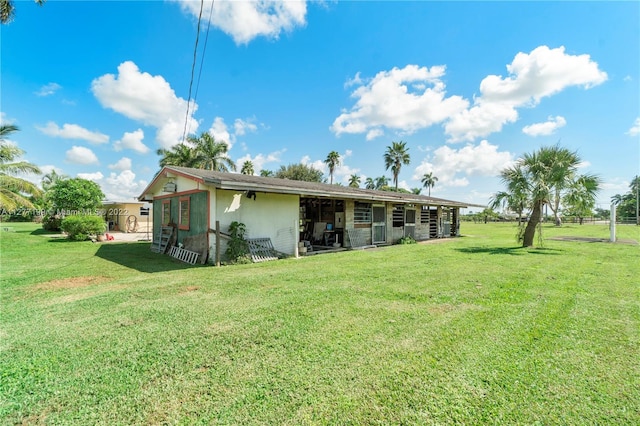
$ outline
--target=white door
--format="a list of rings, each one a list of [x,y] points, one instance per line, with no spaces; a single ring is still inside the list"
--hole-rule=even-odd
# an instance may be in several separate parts
[[[372,244],[382,243],[386,243],[386,211],[384,205],[372,205]]]

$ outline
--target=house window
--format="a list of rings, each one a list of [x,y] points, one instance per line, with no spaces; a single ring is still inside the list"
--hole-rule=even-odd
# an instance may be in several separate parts
[[[416,222],[416,211],[412,209],[407,209],[406,212],[406,220],[405,218],[406,224],[415,224]]]
[[[190,206],[190,197],[181,197],[179,200],[179,229],[183,229],[188,230],[189,228]]]
[[[404,225],[404,206],[400,204],[397,204],[393,206],[393,227],[403,227]]]
[[[371,212],[371,204],[365,203],[355,202],[354,207],[354,224],[371,224],[372,219]]]
[[[170,200],[164,200],[166,201],[162,201],[162,225],[168,225],[170,222]]]
[[[421,209],[420,222],[422,224],[428,224],[430,220],[430,215],[429,206],[423,205]]]

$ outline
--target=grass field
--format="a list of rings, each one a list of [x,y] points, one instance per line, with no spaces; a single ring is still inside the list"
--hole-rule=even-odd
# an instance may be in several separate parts
[[[148,243],[73,243],[52,237],[31,224],[10,224],[14,232],[1,232],[0,424],[267,424],[288,425],[321,424],[589,424],[640,425],[640,245],[545,240],[543,248],[518,248],[513,224],[462,224],[462,238],[427,244],[397,246],[230,267],[192,267],[150,252]],[[560,228],[544,227],[544,236],[583,236],[609,238],[606,225],[567,225]],[[619,226],[619,237],[640,240],[640,227]]]

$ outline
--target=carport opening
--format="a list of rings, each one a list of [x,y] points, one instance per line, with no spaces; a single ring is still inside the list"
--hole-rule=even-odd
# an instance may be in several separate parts
[[[300,202],[300,239],[301,247],[305,247],[310,252],[324,252],[333,251],[337,249],[343,249],[344,243],[345,204],[344,200],[324,198],[319,198],[301,197]]]

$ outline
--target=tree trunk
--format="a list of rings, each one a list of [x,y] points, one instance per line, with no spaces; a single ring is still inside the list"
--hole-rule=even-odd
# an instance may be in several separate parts
[[[542,202],[536,202],[532,210],[530,218],[525,229],[523,240],[523,247],[529,247],[533,245],[535,233],[536,228],[540,221],[542,206]]]

